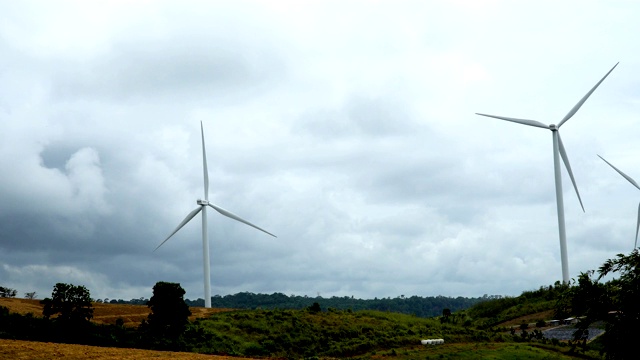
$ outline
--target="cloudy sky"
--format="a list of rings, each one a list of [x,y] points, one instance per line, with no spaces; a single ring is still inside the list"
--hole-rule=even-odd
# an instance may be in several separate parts
[[[640,42],[640,4],[629,1],[334,1],[1,1],[0,11],[0,285],[48,297],[57,281],[87,286],[94,298],[148,298],[156,281],[180,282],[190,299],[203,297],[201,219],[197,217],[156,252],[152,251],[204,197],[200,121],[204,126],[210,181],[210,200],[279,236],[274,238],[209,210],[212,293],[223,295],[241,292],[360,297],[513,295],[561,280],[561,271],[550,131],[474,115],[478,112],[557,123],[617,62],[621,62],[561,132],[586,210],[583,214],[564,168],[563,175],[570,276],[599,267],[607,258],[632,251],[640,192],[597,157],[597,153],[640,181]]]

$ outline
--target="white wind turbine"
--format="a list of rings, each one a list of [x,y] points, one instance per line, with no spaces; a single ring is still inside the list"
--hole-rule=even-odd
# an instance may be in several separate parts
[[[616,171],[626,179],[633,185],[640,190],[640,187],[636,181],[634,180],[629,176],[624,173],[599,155],[598,156],[609,165]],[[639,204],[638,213],[638,218],[636,228],[636,233],[635,238],[634,249],[637,248],[638,232],[640,228],[640,206]]]
[[[210,274],[209,245],[207,231],[207,205],[221,214],[225,216],[255,228],[272,236],[276,236],[261,228],[222,208],[213,204],[208,201],[208,192],[209,184],[207,164],[204,137],[202,121],[201,123],[201,130],[203,157],[204,187],[204,200],[198,199],[197,201],[198,207],[186,216],[185,218],[175,229],[154,251],[155,251],[171,238],[177,232],[200,212],[202,212],[202,233],[203,255],[204,279],[204,285],[205,307],[210,309],[211,305]]]
[[[562,270],[563,283],[570,283],[567,254],[563,196],[561,174],[559,158],[561,156],[574,187],[581,206],[584,212],[584,208],[572,173],[567,155],[559,134],[559,128],[575,114],[589,97],[613,70],[619,64],[617,63],[569,112],[557,125],[553,124],[547,125],[538,121],[498,116],[479,113],[475,113],[478,115],[504,120],[517,123],[551,130],[553,138],[553,151],[557,209]]]

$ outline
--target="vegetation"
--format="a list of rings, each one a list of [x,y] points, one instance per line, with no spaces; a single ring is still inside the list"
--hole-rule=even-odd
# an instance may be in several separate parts
[[[604,322],[606,331],[602,338],[602,345],[607,359],[624,359],[635,352],[635,342],[637,338],[637,327],[640,322],[640,254],[636,248],[628,255],[618,254],[616,258],[607,260],[598,270],[598,277],[593,279],[594,271],[589,271],[580,275],[577,284],[566,291],[565,303],[571,303],[571,312],[582,317],[578,330],[574,335],[577,339],[588,326],[597,322]],[[617,275],[618,277],[603,283],[599,282],[607,275]]]
[[[558,282],[552,286],[542,286],[538,290],[524,291],[519,297],[508,297],[496,298],[490,301],[482,302],[470,308],[466,311],[466,316],[474,320],[474,324],[481,328],[488,328],[493,327],[513,319],[519,318],[528,314],[534,314],[552,310],[556,313],[554,318],[566,318],[569,314],[558,314],[557,307],[569,287]],[[537,321],[546,319],[537,319]]]
[[[151,311],[147,320],[142,322],[139,329],[142,334],[144,347],[181,350],[187,347],[184,343],[183,335],[189,323],[189,317],[191,313],[183,298],[185,291],[178,283],[158,282],[153,288],[153,295],[147,304]]]
[[[219,308],[250,309],[304,309],[317,303],[326,308],[357,311],[362,310],[372,310],[396,312],[423,317],[430,317],[439,316],[444,308],[448,308],[453,312],[466,309],[478,303],[500,297],[487,295],[475,298],[437,296],[433,297],[425,297],[415,296],[407,297],[403,295],[393,298],[358,299],[351,296],[324,298],[320,296],[314,297],[292,295],[288,296],[282,293],[264,294],[258,294],[247,292],[242,292],[237,294],[223,296],[217,295],[212,297],[212,306]],[[186,300],[188,306],[204,306],[204,299],[190,300]]]
[[[164,336],[175,336],[183,333],[188,323],[188,319],[191,313],[183,298],[185,291],[178,283],[158,282],[153,288],[153,295],[147,304],[151,309],[152,313],[148,316],[148,327],[156,334]]]
[[[16,296],[17,292],[15,289],[8,288],[0,286],[0,297],[2,297],[11,298]]]
[[[124,327],[122,321],[115,325],[98,325],[89,321],[91,316],[73,315],[70,306],[54,306],[56,298],[68,299],[70,294],[82,294],[81,299],[90,297],[85,288],[57,283],[51,299],[47,299],[43,318],[12,313],[0,306],[0,338],[26,339],[56,342],[71,342],[94,345],[184,351],[252,357],[302,358],[338,358],[347,357],[364,358],[391,357],[404,359],[423,358],[461,358],[602,359],[623,359],[632,353],[635,326],[640,318],[640,255],[637,250],[628,255],[620,255],[604,263],[598,270],[583,273],[571,284],[555,284],[524,292],[518,297],[484,297],[465,310],[460,310],[446,302],[431,316],[418,316],[427,306],[423,298],[418,297],[375,300],[369,302],[346,297],[328,299],[288,296],[278,293],[270,295],[243,293],[213,299],[228,301],[224,306],[242,304],[250,308],[212,314],[208,317],[189,321],[189,310],[180,284],[159,282],[154,286],[153,295],[148,303],[152,313],[138,327]],[[574,338],[545,338],[548,319],[562,319],[570,316],[583,319],[575,329],[567,328]],[[393,304],[407,313],[358,309],[372,304]],[[61,331],[62,319],[75,318],[82,324],[82,331]],[[599,326],[607,331],[604,335],[588,343],[584,330]],[[420,345],[420,339],[445,338],[445,345],[426,347]],[[328,307],[329,299],[345,308]],[[603,283],[603,278],[613,275],[618,276]]]
[[[47,319],[54,315],[58,315],[56,319],[57,321],[75,324],[86,323],[93,317],[93,310],[91,301],[90,292],[83,286],[75,286],[71,284],[57,283],[54,287],[52,294],[52,298],[46,298],[40,302],[44,305],[43,316]]]
[[[505,335],[494,332],[472,329],[457,324],[443,323],[437,318],[426,319],[404,314],[366,310],[354,312],[347,310],[329,309],[325,311],[317,312],[310,308],[306,310],[262,310],[229,312],[216,314],[209,319],[197,321],[197,325],[213,335],[213,339],[224,340],[214,345],[213,351],[250,356],[272,356],[294,358],[319,356],[324,357],[349,357],[414,347],[419,344],[419,339],[436,338],[444,338],[449,343],[484,341],[506,341]]]

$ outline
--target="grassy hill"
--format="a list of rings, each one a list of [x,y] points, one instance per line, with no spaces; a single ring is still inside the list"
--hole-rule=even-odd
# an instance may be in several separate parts
[[[519,296],[515,297],[506,297],[483,302],[475,305],[463,312],[468,318],[473,319],[474,324],[480,328],[488,328],[497,326],[514,325],[522,323],[533,323],[539,320],[550,320],[557,317],[558,304],[562,300],[564,292],[567,288],[563,285],[557,284],[555,286],[541,287],[537,290],[525,291]]]
[[[373,359],[383,358],[406,359],[474,359],[481,358],[504,359],[524,358],[529,359],[602,359],[596,351],[579,351],[566,345],[560,346],[544,341],[524,341],[516,339],[504,328],[510,324],[517,325],[522,322],[534,322],[541,318],[546,320],[553,314],[552,310],[560,293],[552,287],[523,293],[520,297],[495,299],[480,303],[467,310],[454,313],[447,322],[442,322],[440,317],[426,318],[390,312],[365,310],[359,311],[327,309],[323,311],[266,309],[240,310],[192,308],[192,322],[184,336],[185,350],[200,353],[256,358],[350,358]],[[65,345],[64,349],[53,344],[41,343],[12,342],[0,339],[0,358],[34,358],[55,348],[59,355],[70,359],[91,357],[101,358],[99,354],[106,349],[75,345]],[[118,304],[94,304],[94,324],[115,324],[116,319],[122,318],[132,331],[149,313],[147,306]],[[0,304],[13,313],[40,315],[42,310],[38,300],[13,299],[1,298]],[[155,354],[137,350],[133,356],[133,350],[122,349],[122,354],[109,356],[130,359],[155,358]],[[434,346],[421,346],[420,339],[443,338],[446,344]],[[72,357],[79,351],[85,351],[81,357]]]

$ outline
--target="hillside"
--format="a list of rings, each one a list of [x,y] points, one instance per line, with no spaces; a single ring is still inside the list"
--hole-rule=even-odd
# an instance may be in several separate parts
[[[100,360],[113,359],[132,360],[155,359],[190,360],[202,360],[206,359],[213,360],[241,360],[246,358],[223,356],[208,355],[192,353],[148,350],[117,348],[112,348],[92,346],[38,342],[30,341],[8,340],[0,339],[0,358],[4,359],[23,360],[47,360],[61,358],[68,360],[83,360],[87,359]]]
[[[489,328],[499,326],[503,326],[518,325],[522,323],[534,323],[540,320],[550,320],[556,318],[559,302],[567,288],[565,285],[557,284],[554,286],[545,286],[541,287],[537,290],[525,291],[520,295],[516,297],[506,297],[494,299],[476,304],[463,312],[464,315],[472,320],[475,325],[481,328]],[[570,314],[565,314],[567,318]]]
[[[93,303],[94,312],[92,321],[96,324],[106,324],[115,325],[118,318],[124,319],[124,326],[138,326],[142,320],[146,319],[150,313],[150,309],[144,305],[115,304]],[[0,305],[8,308],[10,312],[24,315],[30,313],[39,318],[42,314],[43,306],[39,300],[34,300],[15,298],[0,298]],[[229,309],[194,307],[190,307],[191,315],[189,320],[193,321],[198,318],[203,318],[218,312],[231,311]]]
[[[577,358],[600,359],[596,352],[574,354],[569,346],[555,346],[548,342],[530,341],[523,342],[496,328],[477,329],[468,314],[462,311],[443,323],[437,318],[422,318],[414,315],[366,310],[360,311],[326,309],[283,310],[279,309],[231,310],[192,308],[194,315],[189,329],[184,335],[181,350],[192,353],[174,353],[130,349],[150,344],[130,342],[137,338],[137,329],[133,326],[124,329],[116,327],[110,329],[97,325],[92,331],[113,336],[126,336],[105,347],[8,340],[0,340],[0,358],[25,359],[44,359],[64,357],[68,359],[92,358],[97,359],[115,358],[140,359],[171,357],[178,359],[194,359],[203,357],[194,353],[228,355],[245,358],[303,358],[308,357],[331,358],[363,358],[374,359],[392,357],[396,359],[436,358],[463,359],[489,358],[502,359],[520,358],[535,359],[572,359]],[[118,318],[128,319],[132,325],[139,319],[145,318],[148,311],[147,306],[116,304],[95,304],[96,324],[112,323]],[[8,307],[13,314],[33,313],[37,318],[42,309],[38,300],[0,299],[0,306]],[[445,344],[436,346],[421,346],[420,339],[439,338],[445,339]],[[90,337],[89,341],[97,341],[101,337]],[[26,321],[31,326],[41,323]],[[503,301],[498,303],[519,306]],[[11,319],[19,326],[18,318]],[[484,323],[485,318],[479,318],[480,323]],[[116,349],[119,345],[128,349]],[[504,308],[500,311],[514,312]]]

